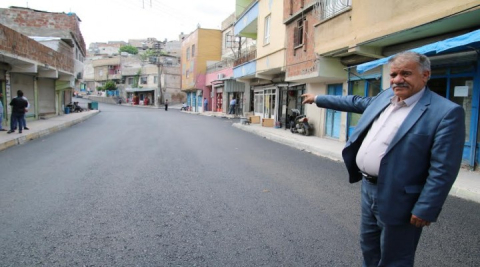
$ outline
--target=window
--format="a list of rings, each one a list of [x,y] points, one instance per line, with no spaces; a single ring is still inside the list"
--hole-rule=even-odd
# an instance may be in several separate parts
[[[269,44],[270,38],[270,29],[271,15],[269,15],[265,18],[264,33],[264,44]]]
[[[224,48],[230,48],[231,46],[231,31],[227,31],[229,32],[226,32],[224,40],[225,44],[224,42]]]
[[[189,78],[189,70],[186,70],[186,78]]]
[[[293,39],[294,47],[294,55],[295,53],[295,49],[299,46],[303,45],[303,49],[305,52],[307,47],[308,25],[307,21],[308,22],[305,18],[302,18],[297,21],[297,25],[294,29],[294,41]]]
[[[186,53],[186,59],[189,60],[190,58],[190,47],[188,47]]]
[[[127,79],[127,84],[129,85],[133,85],[134,80],[135,79],[130,77],[128,78]]]
[[[297,21],[297,27],[295,27],[294,38],[294,45],[295,47],[303,44],[303,35],[304,31],[303,26],[303,18]]]
[[[154,84],[157,84],[158,76],[154,76]]]
[[[191,54],[192,58],[195,56],[195,45],[192,45],[192,51],[191,52],[193,53]]]
[[[142,79],[140,80],[141,84],[147,84],[147,78],[149,77],[144,76],[140,78]]]

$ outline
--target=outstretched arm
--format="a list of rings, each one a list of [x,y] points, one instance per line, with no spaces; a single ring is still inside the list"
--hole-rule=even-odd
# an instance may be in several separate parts
[[[314,94],[304,94],[300,96],[303,98],[302,104],[311,104],[315,103],[318,107],[336,110],[339,111],[359,113],[363,113],[368,106],[375,98],[369,97],[364,97],[353,95],[342,96],[326,95],[319,95],[315,96]]]

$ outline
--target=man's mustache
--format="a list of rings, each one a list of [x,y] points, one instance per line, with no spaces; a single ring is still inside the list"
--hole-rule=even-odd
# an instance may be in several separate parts
[[[392,88],[395,89],[397,87],[409,87],[409,84],[407,83],[401,83],[397,84],[392,84]]]

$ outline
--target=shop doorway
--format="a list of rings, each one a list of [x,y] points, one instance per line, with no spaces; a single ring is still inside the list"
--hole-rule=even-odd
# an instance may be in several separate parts
[[[342,112],[330,109],[327,109],[326,113],[325,128],[325,133],[327,137],[338,139],[340,135],[341,113]],[[328,85],[328,95],[341,96],[342,94],[342,84],[330,84],[332,85]]]
[[[375,96],[380,93],[381,89],[381,79],[379,78],[350,81],[350,85],[351,95],[366,96],[371,97]],[[348,126],[347,137],[351,136],[362,114],[352,113],[348,113]]]
[[[472,114],[473,93],[475,70],[475,64],[470,65],[443,67],[433,67],[432,70],[431,78],[428,82],[428,87],[434,92],[452,101],[463,107],[465,111],[465,125],[466,129],[465,134],[465,145],[462,158],[467,159],[474,157],[474,161],[480,162],[480,158],[478,153],[479,147],[479,143],[477,142],[480,138],[478,130],[478,125],[480,122],[478,118],[478,114]],[[476,142],[475,155],[471,155],[472,146],[472,142]]]

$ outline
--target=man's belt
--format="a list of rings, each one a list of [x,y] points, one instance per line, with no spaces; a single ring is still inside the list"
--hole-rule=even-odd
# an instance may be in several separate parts
[[[373,176],[366,173],[360,171],[360,172],[362,175],[364,179],[373,184],[377,184],[377,176]]]

